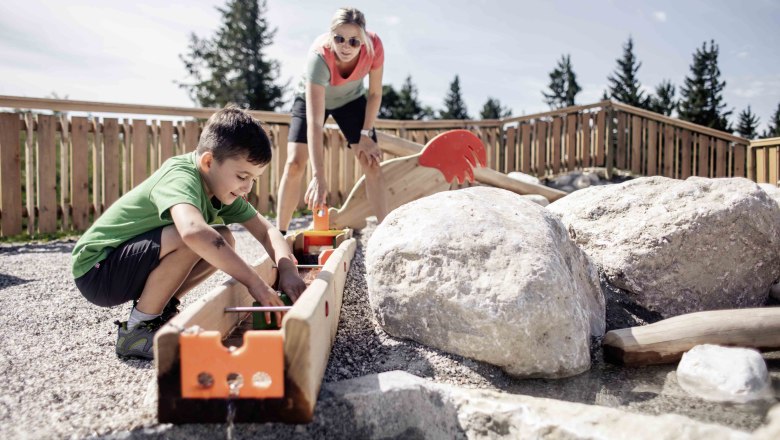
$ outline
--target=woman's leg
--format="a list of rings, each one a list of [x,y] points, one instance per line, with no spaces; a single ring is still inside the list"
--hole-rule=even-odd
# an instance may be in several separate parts
[[[380,166],[373,162],[369,163],[364,156],[360,155],[359,160],[365,176],[366,190],[366,195],[373,212],[376,215],[378,223],[381,223],[388,214],[388,209],[386,199],[384,178]]]
[[[280,181],[279,192],[277,198],[277,228],[284,231],[288,229],[292,215],[299,202],[303,176],[305,172],[308,160],[308,148],[306,143],[296,143],[290,142],[287,147],[288,151],[287,161]]]

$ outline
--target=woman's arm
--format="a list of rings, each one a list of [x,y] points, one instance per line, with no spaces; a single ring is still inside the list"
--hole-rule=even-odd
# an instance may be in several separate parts
[[[308,148],[312,166],[313,178],[307,189],[304,199],[308,205],[309,209],[313,209],[326,204],[328,194],[327,183],[325,176],[323,153],[323,127],[322,123],[325,113],[325,87],[321,85],[312,83],[308,83],[306,87],[306,103]]]
[[[382,66],[369,72],[369,87],[365,114],[364,118],[363,129],[371,129],[374,125],[381,104],[382,96],[382,83],[383,67]],[[378,146],[374,140],[362,134],[359,143],[355,148],[355,155],[364,155],[369,164],[374,163],[378,166],[382,158],[382,154]]]
[[[369,84],[367,100],[367,104],[364,121],[363,129],[371,129],[374,125],[381,105],[382,97],[382,88],[383,66],[380,67],[369,72]]]

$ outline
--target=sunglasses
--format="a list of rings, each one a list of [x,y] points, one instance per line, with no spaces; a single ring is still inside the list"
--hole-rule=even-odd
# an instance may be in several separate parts
[[[344,37],[340,35],[336,34],[333,35],[333,40],[335,43],[340,45],[345,43],[346,41],[351,47],[355,48],[359,47],[362,43],[361,42],[358,38],[354,37],[350,37],[348,40]]]

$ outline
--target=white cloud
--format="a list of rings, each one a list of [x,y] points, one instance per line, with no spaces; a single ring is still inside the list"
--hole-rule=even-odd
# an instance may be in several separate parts
[[[385,17],[384,18],[384,23],[390,26],[394,26],[399,24],[401,22],[400,17],[396,16],[387,16]]]
[[[749,52],[745,51],[741,51],[737,53],[737,57],[741,59],[744,59],[749,57]]]
[[[667,21],[667,16],[666,12],[662,11],[656,11],[654,12],[653,13],[653,17],[656,21],[664,23]]]

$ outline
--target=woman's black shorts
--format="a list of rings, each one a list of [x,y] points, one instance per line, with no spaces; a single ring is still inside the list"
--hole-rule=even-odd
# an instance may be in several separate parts
[[[362,96],[338,108],[330,110],[326,109],[323,124],[330,114],[332,115],[350,145],[359,143],[360,137],[360,132],[363,128],[367,102],[366,97]],[[300,143],[307,144],[307,131],[306,104],[304,99],[300,97],[296,97],[293,104],[292,111],[292,116],[288,138],[288,142]],[[371,137],[375,142],[378,141],[375,134]]]

